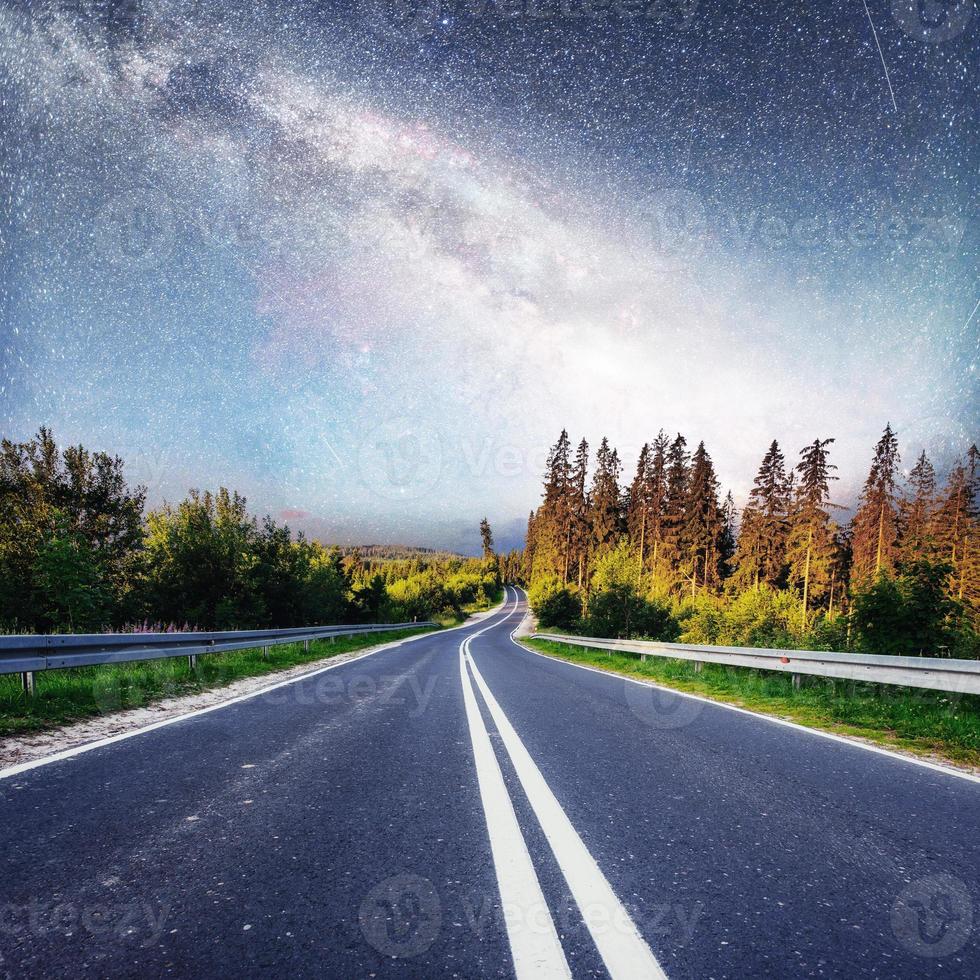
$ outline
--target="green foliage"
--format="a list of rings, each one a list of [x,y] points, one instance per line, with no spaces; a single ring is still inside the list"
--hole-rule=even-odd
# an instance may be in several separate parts
[[[670,440],[663,431],[640,450],[632,482],[621,487],[619,455],[604,437],[596,453],[589,492],[585,491],[589,467],[588,444],[583,438],[572,464],[567,430],[549,452],[542,505],[530,514],[523,561],[512,563],[541,608],[563,587],[558,616],[569,628],[606,636],[655,635],[672,627],[662,610],[681,620],[684,641],[712,644],[933,654],[945,650],[957,657],[980,657],[980,448],[972,446],[939,487],[933,467],[923,452],[903,489],[897,436],[889,425],[878,443],[855,518],[843,527],[831,519],[830,487],[837,478],[830,454],[834,438],[816,438],[800,451],[797,466],[788,468],[779,444],[773,441],[763,459],[744,509],[738,516],[731,493],[719,504],[719,485],[710,456],[702,442],[692,456],[682,433]],[[652,621],[644,622],[643,596],[659,601]],[[570,610],[575,597],[581,600],[586,616],[575,621]]]
[[[582,623],[582,631],[588,635],[621,638],[639,637],[668,642],[675,640],[679,634],[679,625],[667,604],[655,599],[643,599],[632,585],[620,583],[612,585],[595,595],[590,601],[587,614]]]
[[[956,626],[961,606],[947,594],[946,583],[951,570],[949,565],[920,560],[906,566],[902,574],[896,577],[881,573],[875,582],[855,596],[852,616],[859,647],[864,652],[879,654],[936,656],[945,648],[962,645],[963,639],[957,635]]]
[[[0,627],[9,631],[97,631],[142,621],[185,624],[202,629],[269,628],[354,621],[456,619],[471,608],[486,608],[499,595],[503,570],[519,568],[519,555],[500,560],[493,553],[489,524],[483,527],[486,554],[482,560],[426,550],[376,546],[344,553],[292,535],[289,528],[267,518],[260,523],[248,510],[245,498],[222,487],[215,493],[191,490],[185,500],[145,514],[143,488],[130,489],[123,480],[121,460],[75,447],[59,452],[47,429],[28,444],[0,443]]]
[[[53,525],[45,534],[38,550],[33,575],[35,592],[35,608],[42,618],[42,625],[51,632],[96,632],[108,617],[109,595],[103,579],[103,572],[94,548],[78,530],[74,529],[66,515],[55,510]]]
[[[757,589],[748,590],[727,603],[723,598],[703,595],[681,604],[679,613],[682,629],[681,642],[730,646],[745,646],[791,648],[799,646],[802,639],[798,631],[801,620],[802,602],[794,593],[777,590],[761,584]]]
[[[556,576],[549,576],[536,581],[528,592],[529,602],[538,620],[538,625],[543,628],[570,629],[577,625],[581,612],[581,604],[579,598],[566,587],[562,585],[561,580]]]
[[[0,441],[0,622],[11,628],[40,630],[64,628],[67,623],[82,623],[89,629],[126,616],[131,559],[142,543],[143,487],[129,488],[124,480],[122,460],[103,453],[91,453],[79,446],[59,451],[49,430],[42,428],[34,439],[24,443]],[[50,589],[68,587],[71,596],[52,596]],[[80,565],[76,572],[70,569],[74,557]]]

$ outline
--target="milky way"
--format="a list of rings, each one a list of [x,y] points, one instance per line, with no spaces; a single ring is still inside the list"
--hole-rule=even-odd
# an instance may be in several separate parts
[[[906,462],[925,446],[943,467],[977,435],[976,115],[978,17],[972,3],[752,4],[721,12],[698,3],[400,3],[236,5],[166,0],[117,4],[96,1],[0,7],[2,250],[0,417],[3,435],[23,439],[43,423],[59,438],[121,453],[154,500],[179,498],[189,486],[234,485],[254,505],[331,540],[398,540],[471,549],[484,512],[510,544],[537,495],[544,450],[563,426],[595,442],[606,433],[628,459],[661,427],[707,441],[724,483],[743,499],[767,442],[778,437],[790,456],[815,437],[833,436],[845,504],[865,474],[872,445],[887,420],[899,430]]]

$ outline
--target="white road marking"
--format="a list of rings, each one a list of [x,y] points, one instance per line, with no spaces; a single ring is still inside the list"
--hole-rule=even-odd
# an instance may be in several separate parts
[[[519,980],[534,978],[570,978],[571,974],[548,906],[543,894],[487,731],[466,669],[465,652],[469,642],[469,637],[459,647],[459,664],[465,710],[472,743],[480,794],[487,825],[494,865],[515,972]]]
[[[608,971],[613,980],[666,979],[666,975],[634,923],[573,826],[484,680],[469,652],[469,644],[479,633],[465,641],[467,661],[535,814]]]
[[[260,696],[283,687],[301,682],[329,670],[337,669],[413,641],[462,629],[474,625],[466,623],[444,630],[421,634],[388,643],[355,657],[321,667],[295,677],[269,685],[248,693],[129,731],[123,732],[54,753],[48,756],[11,766],[0,770],[0,779],[5,779],[42,766],[72,758],[87,752],[134,737]],[[506,609],[506,599],[501,605]]]
[[[805,726],[779,718],[648,681],[639,680],[612,672],[562,659],[528,647],[516,640],[512,631],[510,638],[512,643],[523,652],[537,656],[554,663],[592,672],[604,677],[618,681],[625,681],[645,687],[658,689],[707,704],[811,735],[840,743],[855,748],[881,755],[975,783],[980,783],[980,776],[923,759],[897,753],[888,749],[821,730]]]

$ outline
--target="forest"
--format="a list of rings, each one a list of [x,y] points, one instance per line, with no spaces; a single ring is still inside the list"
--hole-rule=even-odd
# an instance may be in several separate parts
[[[59,450],[50,431],[43,427],[34,439],[21,443],[0,441],[0,633],[268,628],[352,622],[396,622],[430,619],[459,619],[468,607],[485,606],[499,595],[502,574],[487,521],[481,527],[485,553],[479,559],[422,550],[376,547],[343,550],[307,540],[268,517],[260,521],[249,512],[245,497],[223,488],[215,492],[191,490],[183,501],[147,511],[145,488],[127,484],[122,459],[74,445]]]
[[[603,437],[592,461],[585,438],[574,448],[564,430],[548,454],[542,504],[530,514],[520,572],[541,625],[609,637],[646,637],[663,641],[980,658],[980,453],[974,444],[941,481],[924,451],[904,473],[896,434],[889,424],[872,452],[869,471],[851,520],[842,519],[843,506],[833,501],[832,485],[838,478],[831,455],[834,438],[816,439],[789,461],[775,440],[764,453],[749,498],[739,512],[730,492],[723,496],[712,459],[702,441],[691,451],[683,434],[670,438],[662,431],[641,449],[633,479],[624,484],[618,451]]]

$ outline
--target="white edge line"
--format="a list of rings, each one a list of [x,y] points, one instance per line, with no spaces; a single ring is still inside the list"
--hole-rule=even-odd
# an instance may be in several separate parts
[[[457,651],[465,712],[471,741],[479,791],[490,843],[493,864],[515,973],[518,980],[541,977],[554,978],[571,978],[571,972],[550,911],[538,878],[477,701],[466,667],[470,640],[501,623],[495,623],[462,641]]]
[[[326,671],[339,668],[412,641],[435,635],[441,635],[478,624],[465,623],[443,630],[433,630],[387,643],[354,657],[320,667],[299,675],[220,702],[197,709],[138,728],[79,745],[33,760],[0,769],[0,781],[39,767],[64,760],[198,716],[228,707],[292,684],[299,683]],[[506,605],[506,599],[492,610],[491,616]]]
[[[613,672],[577,663],[533,649],[516,640],[512,632],[510,638],[512,643],[525,652],[568,666],[593,672],[599,675],[665,691],[774,724],[901,761],[965,780],[980,784],[980,776],[936,763],[895,752],[883,747],[872,745],[833,733],[809,727],[783,719],[652,682],[637,679]]]
[[[573,825],[482,676],[470,652],[470,643],[477,634],[465,640],[466,659],[531,806],[609,974],[615,980],[666,979],[666,974]]]

